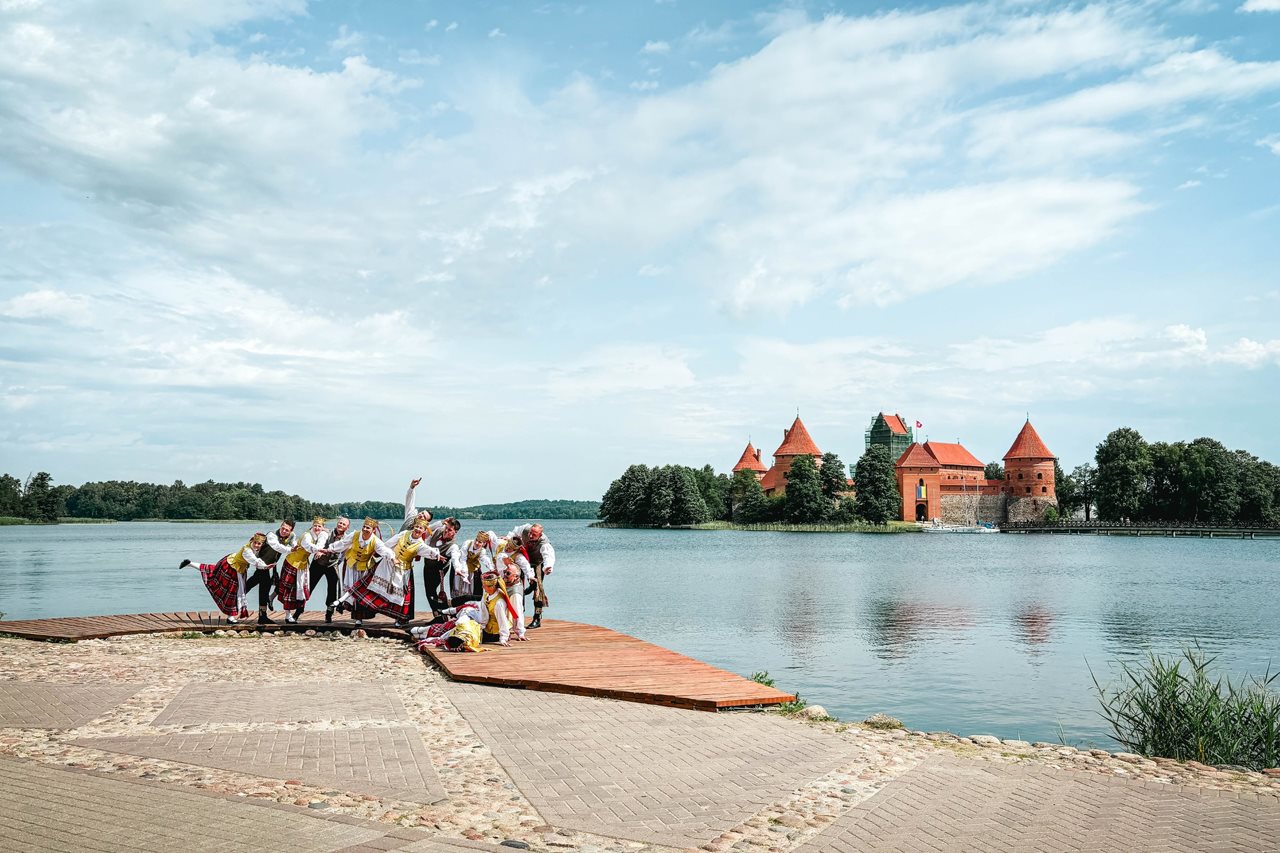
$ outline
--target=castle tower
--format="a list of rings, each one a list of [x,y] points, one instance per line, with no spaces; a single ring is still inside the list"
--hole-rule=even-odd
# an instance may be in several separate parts
[[[749,441],[739,460],[732,468],[732,473],[736,473],[741,470],[749,470],[755,474],[757,481],[761,480],[768,469],[761,459],[761,452]]]
[[[1055,457],[1042,440],[1028,419],[1004,457],[1005,471],[1005,489],[1010,498],[1032,498],[1041,501],[1056,502],[1054,467]]]
[[[819,465],[822,453],[807,431],[798,414],[791,427],[784,430],[784,439],[774,454],[774,464],[765,474],[761,480],[761,485],[766,495],[772,497],[784,494],[786,486],[786,475],[797,457],[805,455],[812,456]]]

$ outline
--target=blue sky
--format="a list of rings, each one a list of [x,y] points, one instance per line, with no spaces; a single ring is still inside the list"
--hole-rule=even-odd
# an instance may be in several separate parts
[[[1107,430],[1129,424],[1154,441],[1210,436],[1280,461],[1280,276],[1280,0],[932,5],[700,2],[499,3],[120,0],[115,3],[0,1],[0,470],[49,470],[57,479],[251,480],[324,500],[397,496],[410,475],[425,475],[429,500],[457,504],[536,497],[595,498],[629,462],[733,465],[748,437],[769,454],[798,408],[819,445],[854,462],[869,418],[882,408],[922,422],[930,438],[962,441],[983,460],[1005,452],[1027,413],[1067,468],[1088,460]]]

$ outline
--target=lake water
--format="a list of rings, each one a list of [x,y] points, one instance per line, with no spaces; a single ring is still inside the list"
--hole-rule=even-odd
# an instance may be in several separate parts
[[[549,616],[599,624],[660,644],[744,675],[767,669],[777,683],[845,720],[884,711],[916,728],[1112,746],[1091,691],[1090,667],[1103,681],[1116,675],[1116,664],[1197,641],[1232,673],[1259,673],[1280,662],[1280,541],[1255,541],[1069,536],[856,535],[590,529],[585,521],[547,522],[560,562],[548,585],[552,600]],[[257,524],[128,524],[0,528],[0,609],[10,618],[207,609],[212,605],[195,571],[175,569],[182,556],[211,562],[244,542]],[[512,524],[484,522],[502,534]],[[479,523],[466,521],[463,532],[469,535]]]

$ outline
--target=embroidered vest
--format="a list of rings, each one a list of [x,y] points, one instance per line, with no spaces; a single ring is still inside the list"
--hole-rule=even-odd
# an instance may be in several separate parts
[[[395,558],[397,566],[406,570],[410,569],[419,549],[424,544],[422,540],[413,538],[411,532],[403,532],[399,537],[394,548]]]
[[[243,556],[242,551],[246,548],[252,549],[251,544],[247,544],[243,548],[232,553],[227,556],[228,564],[238,572],[244,574],[247,570],[249,565],[247,560]]]
[[[370,537],[368,544],[361,544],[361,534],[356,534],[353,538],[345,553],[346,562],[356,570],[361,572],[366,571],[370,568],[369,563],[375,552],[375,537]]]
[[[293,549],[285,556],[285,562],[296,570],[301,571],[307,567],[310,556],[300,543],[294,545]]]

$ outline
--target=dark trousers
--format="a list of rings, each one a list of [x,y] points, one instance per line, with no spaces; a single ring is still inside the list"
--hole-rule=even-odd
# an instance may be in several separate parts
[[[445,606],[441,593],[441,589],[444,574],[448,567],[448,560],[423,559],[423,591],[429,606],[434,614],[439,614]]]
[[[264,569],[255,569],[245,584],[245,594],[247,599],[250,590],[256,586],[258,590],[258,603],[259,609],[270,609],[270,599],[273,582],[272,572],[270,568]]]
[[[526,593],[533,592],[534,616],[539,616],[545,606],[549,604],[544,585],[544,572],[542,555],[540,549],[536,547],[529,552],[530,564],[534,574],[533,582],[527,586]]]
[[[327,564],[313,562],[310,568],[310,588],[313,596],[317,588],[318,580],[322,578],[327,579],[327,587],[325,600],[326,608],[333,608],[336,601],[339,585],[339,580],[335,564],[331,562]],[[299,611],[305,610],[305,605]]]

